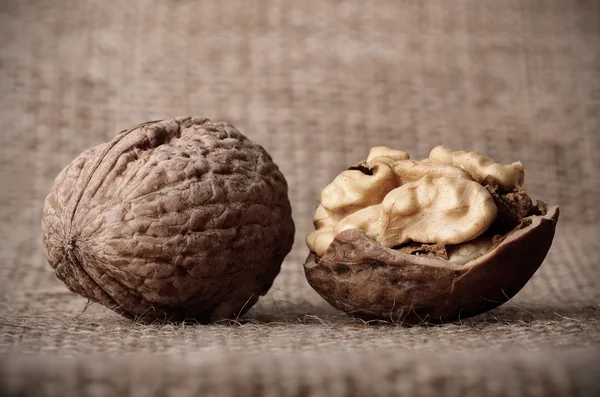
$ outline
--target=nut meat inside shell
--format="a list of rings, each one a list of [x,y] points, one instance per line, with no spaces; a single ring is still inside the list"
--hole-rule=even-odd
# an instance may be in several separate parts
[[[60,173],[45,203],[42,222],[44,244],[49,262],[58,277],[73,291],[129,317],[146,320],[171,320],[196,319],[203,322],[242,314],[252,306],[270,287],[292,245],[294,229],[285,179],[264,149],[252,142],[230,125],[193,117],[145,123],[123,132],[110,142],[85,151]]]
[[[526,283],[542,263],[551,245],[559,213],[558,207],[548,207],[539,200],[535,206],[520,186],[523,181],[523,166],[519,163],[503,166],[486,157],[473,152],[443,150],[450,159],[441,161],[434,156],[419,163],[408,159],[407,154],[380,147],[373,149],[368,160],[344,172],[324,190],[314,219],[316,230],[307,236],[307,243],[311,251],[304,266],[307,281],[332,306],[354,316],[369,320],[376,319],[410,324],[446,322],[479,314],[496,307],[513,297]],[[463,168],[448,169],[457,158],[469,160],[468,172]],[[385,203],[390,201],[401,210],[385,212]],[[394,170],[395,178],[388,174],[382,179],[381,167]],[[466,194],[463,186],[476,188],[477,195]],[[426,188],[436,181],[443,189]],[[442,148],[435,148],[431,154],[439,154]],[[473,218],[474,213],[479,214],[480,219]],[[447,194],[453,189],[456,194]]]

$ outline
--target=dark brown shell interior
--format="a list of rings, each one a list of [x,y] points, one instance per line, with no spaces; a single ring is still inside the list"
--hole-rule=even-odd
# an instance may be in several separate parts
[[[322,258],[318,258],[311,251],[304,266],[308,282],[332,306],[354,316],[367,320],[381,320],[410,324],[447,322],[476,315],[494,308],[509,300],[525,285],[542,263],[552,243],[559,212],[558,207],[549,207],[545,215],[533,215],[522,219],[521,226],[508,233],[497,246],[479,258],[460,266],[442,259],[411,255],[380,245],[359,229],[350,229],[338,234]]]

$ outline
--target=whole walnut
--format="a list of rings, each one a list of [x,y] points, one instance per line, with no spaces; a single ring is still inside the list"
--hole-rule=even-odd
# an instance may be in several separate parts
[[[454,151],[439,145],[431,151],[429,158],[420,161],[410,160],[408,154],[385,147],[373,147],[367,159],[343,172],[323,190],[314,218],[315,231],[308,235],[306,241],[311,251],[304,266],[308,282],[331,305],[356,317],[407,323],[442,322],[465,318],[494,308],[508,300],[520,290],[540,266],[550,248],[559,214],[558,206],[548,207],[541,200],[534,204],[521,186],[524,179],[524,168],[520,162],[503,166],[476,152]]]
[[[269,289],[293,243],[294,227],[285,179],[266,151],[248,139],[229,124],[196,117],[190,117],[144,123],[121,133],[111,141],[85,151],[60,173],[45,202],[42,221],[43,239],[49,263],[69,289],[128,317],[146,321],[195,319],[204,322],[243,314]]]

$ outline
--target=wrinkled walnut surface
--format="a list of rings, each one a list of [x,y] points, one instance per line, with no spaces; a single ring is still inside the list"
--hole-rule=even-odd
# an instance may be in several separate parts
[[[121,133],[114,140],[85,151],[60,173],[45,203],[42,222],[44,244],[49,262],[58,276],[71,290],[127,316],[147,320],[179,320],[190,318],[205,321],[241,314],[250,308],[270,287],[293,243],[294,227],[285,179],[264,149],[226,123],[193,117],[145,123]]]

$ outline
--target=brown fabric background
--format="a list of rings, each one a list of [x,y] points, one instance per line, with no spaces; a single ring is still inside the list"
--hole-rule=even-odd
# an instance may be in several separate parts
[[[0,390],[10,395],[209,395],[389,395],[434,396],[517,395],[528,396],[599,395],[600,321],[600,227],[600,0],[523,0],[397,1],[259,0],[198,1],[186,0],[0,0],[0,184]],[[56,174],[84,149],[110,139],[119,131],[143,121],[196,114],[231,123],[270,152],[288,179],[297,232],[296,241],[272,290],[244,319],[232,324],[142,326],[123,319],[68,292],[45,262],[40,231],[41,206]],[[454,148],[473,148],[504,162],[522,160],[526,168],[526,188],[532,196],[562,207],[554,245],[538,273],[515,299],[493,312],[455,324],[431,327],[367,326],[329,308],[305,281],[301,266],[308,252],[303,242],[322,188],[345,167],[365,157],[371,146],[385,144],[423,158],[433,146],[443,143]]]

